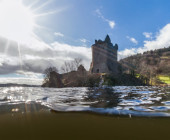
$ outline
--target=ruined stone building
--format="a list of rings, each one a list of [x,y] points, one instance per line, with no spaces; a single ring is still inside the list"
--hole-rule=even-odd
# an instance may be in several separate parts
[[[90,73],[116,73],[118,72],[118,68],[117,56],[118,46],[117,44],[113,45],[111,42],[109,35],[107,35],[104,41],[100,40],[95,40],[95,44],[93,45],[92,46],[92,61],[90,69]]]

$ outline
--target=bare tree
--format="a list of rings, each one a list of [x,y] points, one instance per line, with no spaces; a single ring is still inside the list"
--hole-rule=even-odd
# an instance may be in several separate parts
[[[64,73],[68,73],[69,71],[69,63],[68,62],[64,62],[63,66],[61,67],[61,71]]]
[[[75,68],[74,61],[71,61],[68,63],[69,71],[75,71]]]
[[[73,61],[76,71],[78,68],[82,63],[82,59],[80,58],[75,58]]]
[[[66,73],[66,70],[63,64],[61,67],[61,71],[62,73]]]
[[[82,59],[80,58],[76,58],[72,61],[66,62],[65,61],[62,67],[61,68],[62,73],[67,73],[73,71],[77,71],[78,67],[81,65],[82,61]]]

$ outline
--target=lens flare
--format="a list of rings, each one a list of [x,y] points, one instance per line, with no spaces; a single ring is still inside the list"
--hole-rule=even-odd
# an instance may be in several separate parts
[[[34,18],[35,16],[31,10],[32,9],[30,9],[24,5],[23,4],[21,0],[3,0],[1,1],[0,2],[0,35],[9,39],[12,40],[19,42],[23,42],[25,43],[29,40],[33,33],[34,25],[35,27],[35,22]]]
[[[10,42],[13,41],[17,42],[18,46],[18,51],[19,59],[21,70],[22,71],[24,70],[22,64],[23,66],[22,57],[23,55],[21,47],[23,45],[28,47],[29,46],[35,45],[37,42],[41,42],[41,39],[34,33],[34,29],[42,27],[41,28],[44,26],[37,25],[36,22],[35,22],[38,17],[47,16],[58,12],[60,11],[49,11],[44,13],[40,12],[39,14],[39,10],[40,10],[47,5],[53,1],[51,0],[49,0],[43,3],[38,0],[35,0],[31,5],[31,6],[26,5],[22,2],[25,0],[0,0],[0,35],[1,37],[5,37],[7,40],[7,44],[6,42],[4,53],[6,58],[8,58],[7,53],[8,49],[10,49]],[[37,8],[35,5],[38,5],[36,4],[39,3]],[[34,9],[32,8],[33,6],[34,8]]]

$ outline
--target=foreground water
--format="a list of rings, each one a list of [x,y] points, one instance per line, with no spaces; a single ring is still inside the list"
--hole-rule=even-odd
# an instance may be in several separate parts
[[[83,113],[79,112],[75,113],[68,112],[62,113],[63,112],[51,113],[46,113],[41,112],[37,113],[25,113],[27,114],[14,113],[12,117],[10,114],[0,115],[0,138],[3,140],[54,140],[113,140],[166,140],[170,139],[169,131],[170,129],[170,118],[161,118],[131,117],[133,118],[114,116],[98,115],[85,112]]]
[[[138,87],[117,86],[110,88],[103,89],[75,88],[66,88],[60,89],[44,88],[10,87],[6,87],[0,88],[0,114],[8,113],[21,112],[21,113],[37,111],[52,110],[59,112],[89,112],[101,114],[117,115],[122,116],[126,115],[130,117],[134,116],[157,117],[170,117],[170,87],[147,87],[142,86]]]

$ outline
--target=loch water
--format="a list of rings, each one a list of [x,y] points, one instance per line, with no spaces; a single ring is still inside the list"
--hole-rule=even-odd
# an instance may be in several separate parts
[[[0,87],[0,113],[3,114],[7,113],[20,112],[22,113],[45,110],[51,110],[59,112],[88,112],[100,114],[115,115],[122,116],[126,116],[133,117],[131,116],[148,117],[170,117],[170,87],[146,86],[114,86],[116,87],[102,88],[60,88],[62,89],[54,88],[28,87]]]

